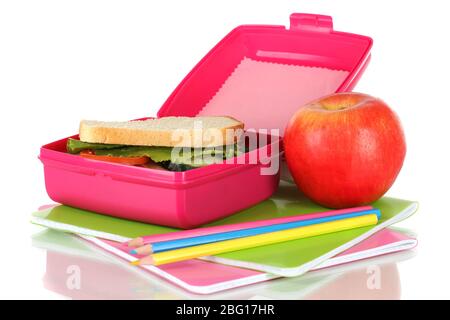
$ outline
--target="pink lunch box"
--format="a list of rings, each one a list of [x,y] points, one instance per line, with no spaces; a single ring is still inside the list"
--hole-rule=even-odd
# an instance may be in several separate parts
[[[279,162],[281,154],[281,138],[285,127],[292,114],[303,104],[326,94],[352,90],[368,63],[373,39],[365,36],[333,31],[331,16],[295,13],[290,16],[290,29],[275,25],[246,25],[238,26],[222,39],[192,70],[175,89],[158,112],[158,117],[171,116],[228,115],[245,122],[246,130],[258,132],[257,137],[268,137],[267,143],[260,143],[258,148],[238,157],[234,163],[216,164],[183,172],[162,171],[85,159],[65,152],[66,138],[42,146],[39,157],[44,166],[46,190],[51,199],[60,203],[122,218],[181,228],[192,228],[228,216],[270,197],[277,188],[280,177],[280,169],[269,175],[261,174],[261,170]],[[257,161],[241,163],[243,158]]]

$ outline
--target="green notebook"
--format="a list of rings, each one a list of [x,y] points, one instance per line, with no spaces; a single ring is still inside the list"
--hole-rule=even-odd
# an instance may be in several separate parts
[[[382,217],[377,225],[281,243],[237,251],[219,255],[204,257],[203,259],[230,265],[258,270],[282,276],[297,276],[304,273],[324,261],[346,250],[384,228],[405,219],[410,216],[417,210],[418,206],[416,202],[385,197],[371,204],[381,210]],[[32,222],[50,228],[122,242],[140,236],[178,231],[177,229],[121,219],[62,205],[50,209],[34,213],[32,217]],[[270,198],[253,207],[239,212],[233,215],[205,226],[228,224],[324,211],[330,210],[314,203],[299,194],[295,186],[290,184],[282,183],[276,193]]]

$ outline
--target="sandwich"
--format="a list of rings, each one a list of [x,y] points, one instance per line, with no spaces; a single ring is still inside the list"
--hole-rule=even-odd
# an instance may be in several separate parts
[[[113,162],[125,165],[139,166],[154,169],[177,171],[184,171],[224,161],[245,152],[245,148],[238,142],[242,140],[244,124],[234,118],[223,116],[204,116],[200,117],[167,117],[121,122],[109,122],[85,120],[80,122],[79,133],[79,139],[68,138],[67,143],[67,152],[92,160]]]

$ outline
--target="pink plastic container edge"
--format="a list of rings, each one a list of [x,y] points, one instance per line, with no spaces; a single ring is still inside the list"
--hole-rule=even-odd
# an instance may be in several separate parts
[[[44,169],[47,192],[52,200],[75,207],[128,219],[181,228],[190,228],[222,218],[230,214],[248,207],[269,197],[276,190],[279,180],[279,173],[271,176],[261,176],[258,171],[265,166],[261,163],[253,164],[217,164],[185,172],[174,172],[151,170],[86,159],[73,155],[50,149],[53,144],[65,144],[65,138],[41,148],[40,158],[44,165]],[[259,149],[264,150],[281,142],[277,136],[270,144]],[[260,188],[248,188],[248,181],[258,184]],[[277,158],[281,155],[276,153],[270,157]]]

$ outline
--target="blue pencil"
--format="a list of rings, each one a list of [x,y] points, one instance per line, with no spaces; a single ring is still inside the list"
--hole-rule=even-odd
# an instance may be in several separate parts
[[[377,215],[378,221],[380,218],[380,211],[376,209],[361,211],[339,215],[312,219],[272,225],[239,230],[212,234],[194,237],[157,242],[144,246],[142,250],[136,249],[129,251],[133,254],[144,254],[155,253],[178,249],[210,243],[234,239],[252,236],[272,232],[305,226],[344,219],[373,214]]]

